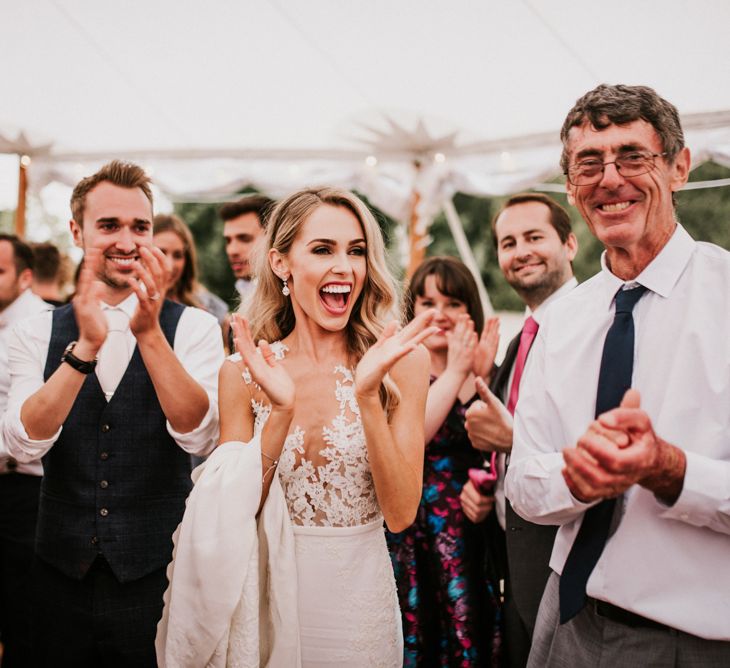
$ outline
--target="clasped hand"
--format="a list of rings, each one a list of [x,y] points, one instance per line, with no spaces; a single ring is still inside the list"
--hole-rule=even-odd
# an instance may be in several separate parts
[[[686,461],[682,451],[658,437],[655,433],[649,416],[640,407],[640,394],[635,390],[630,389],[625,394],[619,407],[603,414],[593,421],[575,447],[563,450],[565,465],[562,474],[569,489],[575,498],[585,503],[618,496],[634,484],[638,484],[652,491],[665,502],[673,503],[681,491]]]

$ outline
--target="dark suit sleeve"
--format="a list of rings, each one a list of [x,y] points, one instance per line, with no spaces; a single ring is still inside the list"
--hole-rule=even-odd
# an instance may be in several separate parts
[[[492,375],[492,380],[490,384],[490,391],[501,400],[507,385],[511,370],[515,362],[519,346],[520,339],[522,331],[520,331],[509,343],[503,362]]]

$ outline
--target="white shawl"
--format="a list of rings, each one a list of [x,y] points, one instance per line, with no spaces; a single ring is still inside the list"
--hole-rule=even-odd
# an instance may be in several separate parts
[[[158,663],[161,668],[221,668],[225,666],[288,668],[301,666],[297,609],[297,587],[294,538],[282,489],[276,474],[257,524],[256,517],[262,487],[260,438],[257,434],[249,443],[229,442],[219,445],[206,462],[193,471],[194,488],[188,498],[184,518],[173,536],[173,559],[167,570],[169,585],[164,595],[164,611],[157,630],[156,646]]]

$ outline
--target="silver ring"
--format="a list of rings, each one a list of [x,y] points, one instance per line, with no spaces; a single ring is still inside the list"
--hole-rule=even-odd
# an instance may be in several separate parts
[[[160,294],[156,292],[155,294],[149,295],[149,299],[153,301],[156,301],[160,299]]]

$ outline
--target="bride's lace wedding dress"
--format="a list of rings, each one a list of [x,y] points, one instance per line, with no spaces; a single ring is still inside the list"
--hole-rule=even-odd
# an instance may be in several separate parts
[[[279,475],[294,531],[298,582],[298,608],[303,665],[362,666],[400,666],[402,662],[401,625],[393,572],[385,540],[382,518],[367,457],[366,443],[358,406],[355,400],[353,371],[338,365],[333,371],[333,389],[322,388],[321,402],[333,402],[334,414],[318,434],[306,434],[298,425],[291,428],[280,457]],[[282,344],[274,350],[281,357],[286,349]],[[261,413],[260,403],[254,410]]]
[[[353,371],[338,365],[331,374],[331,387],[322,387],[316,398],[310,398],[305,413],[296,414],[280,457],[277,473],[259,521],[259,549],[251,551],[241,586],[240,601],[227,603],[230,610],[223,639],[215,638],[217,661],[214,656],[207,665],[245,666],[260,665],[288,668],[300,662],[302,666],[393,667],[402,667],[403,651],[402,631],[393,572],[386,546],[382,515],[377,502],[359,409],[355,400]],[[256,443],[270,410],[259,388],[243,373],[252,390]],[[175,646],[174,632],[168,628],[169,590],[157,644],[166,643],[168,656],[183,655]],[[279,660],[269,647],[288,634],[298,634],[296,651]],[[293,560],[291,583],[285,583],[286,565],[282,568],[271,556],[290,544]],[[252,450],[248,444],[226,444],[215,451],[205,466],[215,466],[220,449],[238,446],[237,454]],[[271,528],[278,503],[281,507],[282,529],[274,532]],[[260,624],[260,637],[252,632],[256,613],[273,622]],[[271,345],[277,357],[282,358],[287,348],[281,343]],[[169,658],[160,665],[195,665]],[[201,633],[190,627],[182,635],[188,638]],[[173,592],[175,565],[168,572]],[[213,578],[213,588],[220,581],[207,572],[203,577]],[[177,550],[184,537],[176,535]],[[261,607],[252,605],[260,595]],[[185,518],[190,511],[195,488]]]

